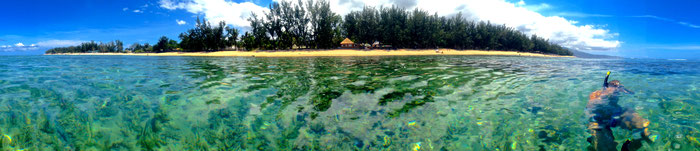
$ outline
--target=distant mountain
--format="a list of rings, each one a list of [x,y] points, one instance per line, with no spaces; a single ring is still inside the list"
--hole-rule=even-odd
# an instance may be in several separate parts
[[[570,50],[574,55],[575,57],[582,58],[602,58],[615,59],[619,59],[624,57],[615,56],[603,55],[592,54],[580,51],[574,50]]]

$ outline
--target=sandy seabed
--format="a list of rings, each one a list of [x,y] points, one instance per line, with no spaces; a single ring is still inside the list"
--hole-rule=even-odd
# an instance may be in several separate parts
[[[418,49],[378,50],[341,49],[334,49],[330,50],[302,50],[280,51],[226,51],[204,52],[177,52],[155,53],[69,53],[47,54],[48,55],[123,55],[146,56],[226,56],[249,57],[310,57],[329,56],[327,57],[338,56],[340,57],[345,56],[417,56],[440,55],[486,55],[509,56],[523,56],[546,57],[574,57],[572,56],[566,56],[547,54],[532,53],[509,51],[496,51],[472,50],[438,49],[438,52],[434,49]]]

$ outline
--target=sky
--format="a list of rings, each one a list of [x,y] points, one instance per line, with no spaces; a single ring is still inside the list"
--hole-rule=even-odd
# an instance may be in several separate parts
[[[442,16],[450,16],[460,12],[468,19],[507,25],[530,35],[534,34],[571,49],[597,54],[603,54],[633,58],[700,59],[700,9],[695,9],[700,5],[700,1],[681,0],[649,1],[644,0],[626,1],[593,0],[583,1],[534,0],[330,0],[332,10],[341,15],[360,9],[365,6],[382,7],[398,6],[408,9],[421,9],[436,13]],[[199,16],[214,22],[225,21],[231,26],[246,31],[249,27],[247,20],[251,13],[262,14],[269,4],[277,0],[133,0],[107,1],[81,0],[65,1],[45,0],[0,1],[0,18],[3,22],[0,26],[0,55],[39,55],[49,48],[76,45],[90,40],[106,42],[120,39],[128,46],[134,43],[155,43],[159,37],[166,36],[172,39],[177,39],[177,35],[193,27],[195,18]]]

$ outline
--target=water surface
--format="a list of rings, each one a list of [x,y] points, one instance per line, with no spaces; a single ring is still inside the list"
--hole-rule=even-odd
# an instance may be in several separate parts
[[[661,60],[639,59],[601,60],[562,58],[464,56],[263,58],[235,57],[155,57],[132,56],[0,56],[0,132],[4,135],[0,149],[107,150],[399,150],[583,150],[588,146],[584,112],[588,94],[600,88],[606,71],[612,71],[611,79],[616,79],[637,94],[623,96],[620,102],[622,106],[633,108],[644,117],[652,121],[649,127],[658,137],[655,143],[644,145],[646,150],[695,150],[699,149],[700,105],[700,62],[691,60]],[[615,127],[614,133],[619,143],[633,136],[631,132]]]

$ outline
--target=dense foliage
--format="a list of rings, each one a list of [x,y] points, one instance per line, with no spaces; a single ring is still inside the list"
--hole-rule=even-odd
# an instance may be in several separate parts
[[[243,34],[241,42],[243,47],[248,50],[259,49],[298,49],[302,48],[321,49],[328,49],[337,47],[339,42],[343,40],[341,24],[342,20],[341,16],[336,14],[330,10],[330,4],[326,1],[309,1],[305,4],[301,0],[295,5],[287,1],[283,1],[278,3],[273,3],[269,6],[270,11],[264,14],[265,16],[259,17],[255,13],[249,19],[251,27],[250,31]]]
[[[346,36],[358,43],[372,43],[376,41],[387,43],[399,48],[442,48],[465,49],[498,50],[512,50],[533,52],[536,50],[549,53],[564,54],[564,48],[551,44],[542,38],[535,36],[529,37],[525,34],[514,29],[503,25],[493,25],[488,22],[479,22],[469,21],[464,18],[461,13],[455,15],[451,17],[438,16],[437,14],[430,15],[427,11],[416,9],[412,11],[407,11],[399,7],[382,8],[376,9],[372,7],[366,7],[361,11],[355,11],[350,13],[345,16],[344,29]]]
[[[572,55],[570,51],[558,45],[550,43],[545,39],[535,35],[529,36],[513,28],[502,25],[494,25],[489,22],[478,22],[466,20],[461,13],[451,17],[439,16],[435,14],[431,15],[426,11],[418,9],[410,11],[397,7],[382,8],[366,7],[360,11],[354,11],[346,15],[344,20],[330,10],[328,2],[324,1],[308,1],[305,6],[301,0],[295,5],[286,1],[270,4],[270,12],[259,18],[256,14],[250,18],[252,30],[244,34],[242,38],[242,46],[249,50],[256,49],[281,49],[304,48],[318,48],[325,49],[338,47],[341,40],[346,37],[360,44],[371,44],[375,42],[380,42],[391,45],[395,48],[429,49],[436,48],[495,50],[517,51]]]
[[[212,27],[210,23],[205,19],[202,21],[197,17],[195,29],[190,29],[186,32],[179,35],[179,37],[181,40],[180,47],[186,51],[204,51],[221,50],[233,46],[237,44],[238,30],[234,28],[231,28],[224,23],[225,22],[221,22],[216,26]]]
[[[173,40],[170,39],[165,36],[162,36],[159,40],[157,44],[153,46],[153,51],[156,52],[161,52],[176,51],[179,47],[179,45],[177,41]]]
[[[179,35],[180,43],[163,36],[152,49],[148,44],[143,45],[137,44],[131,46],[131,52],[163,52],[179,50],[188,51],[209,51],[244,48],[244,50],[250,50],[326,49],[337,48],[342,40],[347,37],[358,44],[371,44],[377,41],[395,48],[427,49],[442,48],[449,48],[461,50],[467,49],[515,51],[567,55],[573,55],[570,51],[541,37],[534,35],[529,36],[513,28],[481,21],[477,22],[468,20],[460,13],[450,17],[440,16],[418,9],[410,11],[397,7],[380,8],[366,7],[360,11],[354,11],[348,14],[343,18],[330,10],[329,2],[325,0],[316,1],[312,0],[305,2],[298,0],[297,4],[288,1],[274,2],[269,6],[269,10],[260,16],[253,13],[249,20],[251,28],[239,37],[239,31],[221,22],[217,26],[213,26],[205,19],[201,21],[197,18],[195,27]],[[80,47],[69,47],[65,48],[57,48],[47,51],[47,53],[76,52],[121,52],[110,48]]]
[[[142,53],[147,52],[153,52],[153,46],[152,46],[148,43],[141,44],[139,43],[135,43],[125,50],[128,52]]]
[[[123,43],[123,42],[119,40],[114,40],[116,41],[105,43],[100,42],[98,43],[94,41],[93,41],[81,43],[80,45],[76,46],[63,47],[53,48],[46,51],[47,54],[58,53],[79,53],[100,52],[124,52]]]

